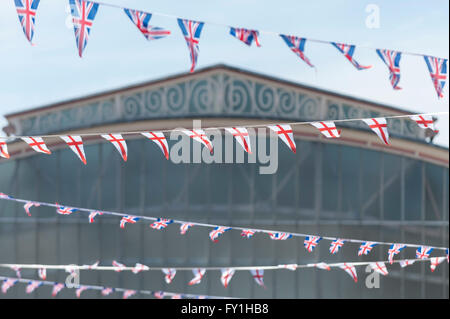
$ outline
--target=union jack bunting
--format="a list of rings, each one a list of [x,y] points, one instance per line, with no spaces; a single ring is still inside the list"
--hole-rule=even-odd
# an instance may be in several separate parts
[[[227,288],[236,270],[227,268],[228,269],[222,269],[221,272],[221,281],[224,287]]]
[[[358,252],[358,256],[367,255],[371,252],[371,250],[379,243],[373,242],[363,242],[360,247]]]
[[[313,265],[313,266],[319,269],[330,271],[331,269],[329,265],[323,262],[318,263],[314,264]]]
[[[163,299],[165,297],[165,293],[161,291],[157,291],[159,292],[154,292],[153,295],[156,299]]]
[[[192,271],[194,275],[194,278],[187,284],[190,285],[195,285],[200,284],[201,281],[206,272],[206,270],[204,269],[198,268],[200,269],[193,269]]]
[[[385,118],[373,118],[371,119],[363,119],[364,122],[371,128],[373,132],[375,132],[380,139],[387,145],[389,145],[389,135],[387,127],[387,123]]]
[[[46,280],[47,276],[46,272],[46,268],[39,268],[38,271],[38,275],[40,279],[45,280]]]
[[[43,284],[43,282],[37,281],[30,281],[26,287],[26,292],[27,294],[31,294],[32,292]]]
[[[199,129],[194,129],[192,130],[183,130],[182,132],[190,137],[194,140],[201,143],[206,146],[209,150],[212,155],[213,149],[213,147],[211,142],[206,135],[206,134],[203,130]]]
[[[132,270],[133,273],[136,274],[137,274],[142,271],[148,271],[149,269],[149,267],[145,265],[138,263],[137,262],[135,266]]]
[[[36,206],[34,207],[38,207],[41,205],[38,203],[32,202],[28,202],[24,205],[24,209],[27,215],[31,217],[31,215],[30,211],[31,207]]]
[[[135,10],[128,9],[124,9],[125,13],[141,32],[147,40],[153,40],[160,39],[166,36],[170,35],[170,31],[162,29],[163,28],[156,27],[149,25],[150,20],[152,16],[152,14]]]
[[[165,277],[164,277],[167,284],[170,284],[173,280],[176,274],[176,270],[174,269],[168,268],[164,268],[166,269],[162,269],[162,271],[165,275]]]
[[[232,228],[228,227],[218,226],[219,227],[214,228],[209,234],[210,239],[214,242],[218,242],[218,238],[225,232],[231,229]]]
[[[336,138],[340,137],[340,131],[338,131],[334,123],[335,122],[328,121],[324,121],[326,122],[314,122],[310,124],[312,125],[318,129],[325,137],[330,138]]]
[[[353,57],[355,50],[355,45],[351,45],[339,43],[331,42],[331,44],[339,50],[350,62],[357,70],[362,70],[371,68],[371,66],[364,66],[359,64]]]
[[[77,155],[82,162],[86,165],[86,159],[84,150],[83,146],[83,142],[81,136],[72,136],[68,135],[66,136],[60,136],[60,138],[66,142],[69,146],[72,151]]]
[[[136,293],[136,291],[134,290],[125,290],[123,293],[123,299],[127,299],[135,295]]]
[[[114,270],[115,272],[119,272],[123,271],[126,267],[125,265],[118,262],[114,260],[113,259],[112,264],[115,268]]]
[[[15,285],[18,281],[17,279],[13,279],[9,278],[4,280],[1,289],[2,289],[2,293],[6,294],[9,289]]]
[[[80,286],[76,291],[76,297],[79,298],[81,297],[82,292],[83,292],[89,289],[89,287],[85,286]]]
[[[123,216],[120,222],[120,228],[124,229],[126,224],[128,223],[135,224],[139,219],[138,217],[130,216]]]
[[[304,246],[308,252],[312,252],[318,244],[322,238],[323,237],[315,236],[307,236],[304,241]]]
[[[52,292],[52,297],[56,297],[59,292],[65,287],[65,285],[61,283],[56,283],[53,285]]]
[[[411,265],[415,263],[415,261],[413,260],[402,260],[399,262],[401,267],[404,268]]]
[[[434,272],[437,266],[441,263],[447,258],[445,257],[434,257],[430,259],[430,268],[432,272]]]
[[[78,52],[79,56],[82,57],[83,52],[87,44],[90,34],[93,23],[98,10],[99,4],[93,2],[82,0],[68,0],[71,8],[72,19]]]
[[[280,36],[291,50],[293,52],[306,63],[311,67],[315,67],[305,55],[304,52],[306,40],[305,38],[301,38],[293,36],[284,35],[280,35]]]
[[[280,232],[276,232],[278,233],[268,233],[268,234],[272,240],[286,240],[292,238],[292,234]]]
[[[249,134],[246,128],[242,127],[233,127],[231,128],[225,128],[225,130],[234,136],[236,140],[242,147],[247,153],[251,154],[251,148],[250,143]]]
[[[398,84],[400,80],[400,66],[401,52],[394,51],[390,50],[385,50],[377,49],[376,51],[379,56],[386,65],[388,67],[390,75],[389,76],[390,81],[393,88],[393,89],[397,90],[401,89],[398,85]]]
[[[443,97],[443,91],[446,83],[447,75],[447,59],[438,58],[429,56],[424,56],[425,61],[429,70],[432,81],[439,99]]]
[[[173,294],[171,298],[172,299],[182,299],[182,295],[180,294]]]
[[[255,30],[251,30],[242,28],[238,28],[230,27],[230,34],[247,45],[250,46],[252,45],[253,41],[255,41],[256,46],[259,47],[261,46],[258,40],[259,34],[259,32]]]
[[[103,138],[111,142],[121,155],[124,161],[127,161],[127,147],[126,143],[121,134],[110,134],[106,135],[101,135]]]
[[[394,256],[400,253],[406,246],[407,245],[401,244],[392,244],[392,245],[388,251],[388,259],[391,265],[393,262]]]
[[[31,148],[37,152],[39,152],[47,154],[51,154],[50,150],[48,149],[43,140],[41,137],[22,137],[21,139],[28,144]]]
[[[351,264],[344,263],[344,264],[338,267],[344,270],[344,271],[352,277],[355,283],[358,281],[357,276],[356,267]]]
[[[410,116],[411,120],[415,121],[421,129],[430,129],[437,133],[438,132],[434,127],[434,121],[432,116],[430,115],[412,115],[414,116]]]
[[[156,143],[159,147],[168,161],[169,158],[169,150],[167,141],[163,133],[161,132],[150,132],[146,133],[140,133],[144,136]]]
[[[19,19],[20,22],[23,28],[24,33],[29,42],[31,43],[34,35],[35,23],[36,14],[40,0],[14,0]]]
[[[375,262],[370,264],[371,269],[378,273],[379,273],[385,276],[388,275],[388,271],[386,265],[382,262]]]
[[[191,67],[190,72],[194,72],[197,62],[198,58],[199,46],[199,41],[201,33],[204,23],[190,20],[182,19],[177,19],[179,26],[186,41],[189,50],[191,61]]]
[[[114,289],[109,287],[105,287],[101,292],[102,296],[107,296],[114,292]]]
[[[248,238],[250,238],[254,236],[255,232],[255,231],[248,229],[243,229],[241,233],[241,237]]]
[[[255,281],[258,285],[264,287],[265,289],[264,280],[264,270],[262,269],[257,269],[253,270],[250,270],[250,272]]]
[[[431,256],[430,255],[434,248],[432,247],[422,246],[418,248],[416,252],[416,258],[419,259],[427,259]]]
[[[269,126],[268,127],[268,128],[275,132],[278,136],[291,150],[295,155],[296,152],[296,146],[295,141],[293,137],[293,131],[290,125],[285,125],[279,124],[281,125]]]
[[[173,220],[161,218],[158,218],[157,221],[156,221],[150,225],[151,228],[159,230],[165,229],[169,224],[173,223]]]
[[[60,205],[57,202],[56,205],[56,212],[61,215],[69,215],[77,211],[79,209],[64,206]]]
[[[180,233],[181,235],[185,235],[189,229],[193,226],[193,223],[183,223],[182,225],[181,223],[180,229]]]
[[[88,217],[89,221],[89,223],[94,223],[95,221],[95,217],[98,215],[99,216],[103,215],[103,213],[99,211],[94,211],[90,212],[90,213]]]
[[[4,141],[0,139],[0,156],[7,159],[10,158],[10,155],[9,155],[6,142],[4,142]]]
[[[12,197],[6,194],[2,193],[0,193],[0,198],[5,199],[12,199]]]
[[[341,239],[337,239],[333,241],[332,240],[329,250],[331,254],[335,254],[339,252],[340,248],[344,245],[345,241],[346,240]]]

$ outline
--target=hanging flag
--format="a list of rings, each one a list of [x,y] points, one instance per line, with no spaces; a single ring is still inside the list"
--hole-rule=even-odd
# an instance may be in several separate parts
[[[218,226],[219,227],[215,227],[209,234],[210,239],[214,242],[216,243],[218,242],[218,238],[225,232],[231,229],[232,228],[228,227]]]
[[[4,158],[9,159],[10,157],[10,155],[9,155],[6,142],[0,139],[0,156]]]
[[[333,241],[332,242],[330,246],[329,250],[331,254],[335,254],[339,252],[340,248],[344,245],[345,241],[346,240],[341,239],[337,239]]]
[[[60,136],[60,138],[66,142],[69,146],[72,151],[77,155],[82,162],[86,165],[86,159],[84,150],[83,146],[83,142],[81,136],[72,136],[68,135],[66,136]]]
[[[88,268],[86,269],[92,270],[97,268],[99,264],[99,261],[96,261],[94,264],[90,265],[83,265],[83,266]]]
[[[226,269],[222,269],[221,271],[222,275],[221,276],[221,281],[224,287],[227,288],[236,270],[228,268]]]
[[[32,292],[43,284],[43,282],[37,281],[30,281],[26,287],[26,292],[27,294],[31,294]]]
[[[147,133],[140,133],[144,136],[156,143],[160,148],[167,160],[169,159],[169,149],[167,141],[163,133],[161,132],[149,132]]]
[[[293,137],[293,131],[290,125],[285,125],[279,124],[281,125],[268,126],[268,128],[275,132],[278,136],[291,150],[295,155],[296,152],[296,146],[295,141]]]
[[[351,45],[333,42],[330,43],[339,50],[350,62],[357,70],[362,70],[371,68],[371,66],[364,66],[359,64],[353,57],[355,50],[355,45]]]
[[[5,199],[12,199],[12,197],[6,194],[2,193],[0,193],[0,198]]]
[[[310,61],[304,54],[306,40],[307,39],[298,37],[285,35],[280,35],[280,36],[291,50],[293,52],[311,67],[315,67],[314,66]]]
[[[142,271],[148,271],[150,268],[148,266],[138,263],[137,262],[135,266],[132,270],[133,273],[136,274],[137,274]]]
[[[129,9],[124,9],[125,13],[141,32],[147,40],[153,40],[160,39],[167,36],[171,33],[169,30],[165,30],[161,28],[149,25],[150,20],[153,14],[140,11]]]
[[[370,266],[374,271],[381,274],[385,276],[388,275],[388,271],[386,265],[382,262],[374,262],[376,263],[371,263]]]
[[[268,234],[272,240],[286,240],[292,238],[292,234],[280,232],[276,232],[278,233],[268,233]]]
[[[92,25],[98,10],[99,4],[93,2],[82,0],[68,0],[71,8],[72,19],[76,40],[77,47],[79,56],[82,57],[83,52],[87,44],[90,34]]]
[[[134,290],[125,290],[123,293],[123,299],[127,299],[131,297],[136,294],[136,291]]]
[[[124,161],[127,161],[127,147],[126,143],[121,134],[110,134],[106,135],[101,135],[103,138],[111,142],[121,155]]]
[[[314,122],[310,124],[312,125],[318,129],[325,137],[330,138],[336,138],[340,137],[341,130],[338,131],[334,123],[335,122],[328,121],[324,121],[326,122]]]
[[[192,271],[194,275],[194,278],[187,284],[190,285],[195,285],[200,284],[200,283],[206,272],[206,269],[198,268],[200,269],[193,269]]]
[[[94,211],[90,212],[90,213],[88,217],[89,221],[89,223],[93,223],[95,222],[95,218],[98,214],[99,216],[103,215],[103,212],[97,211]]]
[[[296,264],[283,264],[285,265],[280,265],[281,267],[289,270],[294,271],[298,268],[298,265]]]
[[[254,236],[255,232],[255,231],[248,229],[243,229],[241,233],[241,237],[247,238],[248,239]]]
[[[247,153],[251,154],[251,148],[250,143],[249,134],[246,128],[242,127],[233,127],[231,128],[225,128],[225,130],[234,136],[236,140],[243,148]]]
[[[306,237],[304,241],[304,246],[308,252],[312,252],[318,244],[322,238],[318,236],[306,236]]]
[[[323,262],[318,263],[314,264],[313,265],[313,266],[319,269],[330,271],[331,269],[329,265]]]
[[[28,144],[31,148],[37,152],[39,152],[47,154],[51,154],[50,150],[48,149],[43,140],[41,137],[22,137],[21,139]]]
[[[446,251],[446,255],[447,261],[449,264],[449,249],[447,248]]]
[[[2,289],[2,293],[6,294],[9,289],[15,285],[18,281],[17,279],[13,279],[9,278],[4,280],[1,289]]]
[[[192,130],[183,130],[182,132],[190,137],[194,140],[201,143],[207,147],[210,151],[211,155],[213,151],[213,147],[211,142],[206,135],[206,134],[203,130],[199,129],[194,129]]]
[[[156,221],[150,225],[151,228],[159,230],[165,229],[168,225],[173,223],[173,220],[161,218],[158,218],[157,221]]]
[[[14,271],[16,272],[16,277],[21,278],[21,268],[16,266],[11,266],[10,268]]]
[[[402,89],[398,86],[398,84],[400,80],[400,65],[399,65],[401,57],[401,52],[394,51],[390,50],[385,50],[377,49],[376,51],[377,53],[388,68],[390,73],[389,78],[392,86],[394,90],[398,90]]]
[[[425,61],[429,70],[432,81],[439,99],[443,97],[443,91],[446,83],[447,75],[447,59],[440,58],[428,56],[424,56]]]
[[[40,279],[45,280],[46,280],[47,276],[46,272],[46,268],[39,268],[38,271],[38,275]]]
[[[434,272],[437,266],[441,263],[447,258],[445,257],[434,257],[430,259],[430,268],[432,272]]]
[[[378,243],[368,241],[370,242],[366,242],[362,243],[360,247],[358,252],[358,256],[367,255],[371,252],[371,251]]]
[[[424,246],[422,246],[418,248],[416,252],[416,258],[419,259],[427,259],[431,256],[430,255],[434,248],[432,247]]]
[[[82,292],[83,292],[89,289],[89,287],[85,286],[80,286],[76,291],[76,297],[79,298],[81,297]]]
[[[431,115],[413,115],[409,117],[417,123],[420,128],[425,129],[430,129],[436,133],[438,132],[438,131],[434,129],[434,121]]]
[[[19,19],[20,22],[23,28],[24,33],[29,42],[31,43],[34,35],[35,25],[35,21],[36,15],[40,0],[14,0]]]
[[[407,245],[401,244],[392,244],[392,245],[388,251],[388,259],[391,265],[393,262],[394,256],[400,253],[406,246]]]
[[[54,283],[52,291],[52,297],[56,297],[59,292],[65,287],[65,285],[61,283]]]
[[[262,269],[256,269],[254,270],[250,270],[251,274],[255,281],[258,285],[263,287],[266,288],[263,281],[264,277],[264,270]]]
[[[154,292],[153,295],[156,299],[163,299],[165,297],[165,293],[161,291],[157,292]]]
[[[56,207],[56,211],[58,214],[65,215],[69,215],[77,211],[78,211],[78,209],[64,206],[60,205],[57,203],[54,204],[58,207]]]
[[[181,235],[185,235],[188,230],[193,226],[193,223],[189,223],[190,222],[186,223],[182,223],[180,227],[180,233]]]
[[[120,228],[124,229],[126,224],[128,223],[135,224],[140,218],[132,216],[123,216],[120,222]]]
[[[191,61],[191,67],[190,72],[194,72],[197,62],[198,58],[199,46],[199,41],[201,33],[204,23],[190,20],[181,19],[177,19],[179,26],[186,41],[189,50]]]
[[[176,269],[166,268],[164,269],[162,269],[162,271],[165,275],[165,277],[164,277],[167,284],[170,284],[173,280],[176,274]]]
[[[106,288],[103,288],[101,292],[102,296],[107,296],[114,292],[114,289],[109,287],[104,287]]]
[[[126,267],[125,265],[118,262],[114,260],[113,259],[112,264],[115,268],[114,270],[115,272],[119,272],[123,271]]]
[[[411,265],[415,263],[415,261],[413,260],[402,260],[399,262],[401,267],[404,268]]]
[[[363,119],[364,122],[371,128],[373,132],[375,132],[380,139],[387,145],[389,145],[389,135],[387,127],[387,123],[385,118],[373,118],[371,119]]]
[[[39,203],[32,202],[28,202],[24,205],[24,209],[27,215],[31,217],[30,208],[34,206],[37,207],[41,206],[40,205]]]
[[[180,294],[173,294],[171,298],[172,299],[182,299],[182,295]]]
[[[230,34],[234,37],[246,44],[246,45],[251,46],[253,41],[255,41],[256,46],[259,47],[261,46],[258,40],[259,34],[259,32],[255,30],[246,29],[242,28],[238,28],[230,27]]]
[[[355,283],[358,281],[357,278],[357,274],[355,266],[352,265],[354,264],[349,264],[345,263],[342,265],[338,267],[342,269],[346,272],[352,277]]]

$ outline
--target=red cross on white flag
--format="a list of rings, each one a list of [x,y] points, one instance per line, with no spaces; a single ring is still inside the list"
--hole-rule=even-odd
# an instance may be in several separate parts
[[[136,294],[136,291],[134,290],[125,290],[123,293],[123,299],[127,299]]]
[[[72,151],[79,157],[82,162],[86,165],[86,159],[84,150],[83,146],[83,142],[81,136],[72,136],[68,135],[66,136],[60,136],[60,138],[64,140],[69,146]]]
[[[7,159],[10,158],[10,155],[9,155],[6,142],[0,139],[0,156]]]
[[[255,281],[258,285],[264,287],[265,289],[264,280],[263,282],[264,276],[264,270],[262,269],[257,269],[253,270],[250,270],[251,274]]]
[[[329,121],[326,121],[322,122],[314,122],[310,124],[312,125],[318,129],[325,137],[330,138],[336,138],[340,137],[340,131],[338,131],[334,123],[334,122]]]
[[[156,132],[140,133],[144,136],[156,143],[160,148],[167,160],[168,158],[169,160],[169,150],[167,141],[163,133],[162,132],[158,132],[154,131]]]
[[[251,147],[250,143],[249,134],[246,128],[242,127],[233,127],[231,128],[225,128],[225,130],[234,136],[236,140],[243,148],[247,153],[251,154]]]
[[[401,268],[404,268],[411,265],[415,263],[415,261],[413,260],[403,260],[399,261]]]
[[[204,269],[193,269],[192,271],[194,275],[194,278],[187,284],[190,285],[195,285],[200,284],[201,281],[206,272],[206,270]]]
[[[329,265],[323,262],[318,263],[314,264],[313,265],[313,266],[319,269],[330,271],[331,269]]]
[[[425,129],[430,129],[437,133],[438,131],[435,130],[434,125],[434,121],[431,115],[414,115],[409,117],[417,123],[420,128]]]
[[[116,272],[120,272],[124,270],[126,267],[125,265],[118,262],[114,260],[112,262],[113,267],[115,267],[114,271]]]
[[[45,280],[46,280],[47,276],[46,272],[46,268],[39,268],[38,271],[38,275],[40,279]]]
[[[190,137],[194,140],[201,143],[207,147],[212,154],[213,150],[213,147],[211,142],[208,138],[204,130],[200,129],[195,129],[191,130],[182,130],[182,132]]]
[[[221,281],[224,287],[227,288],[231,279],[233,276],[236,270],[227,268],[228,269],[223,269],[221,270],[222,274],[221,277]]]
[[[386,145],[389,145],[389,135],[387,127],[387,123],[385,118],[374,118],[370,119],[363,119],[363,120],[377,135]]]
[[[437,266],[445,260],[446,260],[446,257],[434,257],[430,259],[430,268],[432,272],[434,272]]]
[[[142,271],[148,271],[149,269],[149,267],[145,265],[138,263],[137,262],[135,266],[132,270],[133,273],[136,274],[137,274]]]
[[[293,153],[296,153],[296,146],[295,141],[293,137],[293,131],[290,125],[283,125],[279,124],[281,125],[268,126],[268,128],[275,132],[282,141],[290,148]]]
[[[175,269],[165,268],[166,269],[162,269],[162,271],[165,275],[165,280],[167,284],[170,284],[173,280],[176,274],[176,270]]]
[[[48,149],[43,140],[41,137],[22,137],[21,139],[27,143],[31,148],[37,152],[39,152],[47,154],[51,154],[50,150]]]
[[[357,280],[357,274],[355,266],[354,265],[345,263],[342,265],[338,267],[344,270],[352,277],[356,284]]]
[[[379,273],[385,276],[388,275],[388,271],[386,265],[382,262],[375,262],[370,264],[371,269],[378,273]]]
[[[106,135],[101,135],[103,138],[111,142],[119,152],[121,155],[124,161],[127,161],[127,147],[126,143],[121,134],[108,134]]]

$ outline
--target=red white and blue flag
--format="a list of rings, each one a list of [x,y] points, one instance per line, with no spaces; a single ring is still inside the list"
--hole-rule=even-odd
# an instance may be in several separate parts
[[[371,128],[373,132],[375,132],[380,139],[387,145],[389,145],[389,133],[387,127],[387,123],[386,118],[373,118],[371,119],[363,119],[364,122]]]
[[[210,239],[214,242],[218,242],[218,238],[225,232],[231,229],[230,227],[218,226],[219,227],[215,227],[209,234]]]
[[[379,243],[375,242],[369,242],[371,241],[362,243],[360,247],[358,252],[358,256],[367,255],[371,252],[371,250]]]
[[[310,124],[312,125],[318,129],[326,138],[339,138],[341,132],[337,130],[336,126],[335,126],[334,122],[328,121],[325,121],[321,122],[314,122]]]
[[[66,206],[58,205],[58,203],[56,203],[57,209],[56,207],[56,211],[58,214],[65,215],[69,215],[77,211],[77,209],[75,208],[68,207]]]
[[[26,292],[27,294],[31,294],[34,290],[41,286],[42,286],[43,282],[39,281],[30,281],[26,287]]]
[[[348,274],[352,277],[355,283],[358,281],[357,276],[357,274],[355,266],[353,264],[349,264],[345,263],[344,264],[339,266],[339,268],[343,269]]]
[[[22,137],[21,139],[28,144],[31,148],[37,152],[48,154],[51,154],[51,151],[49,150],[41,137]]]
[[[355,52],[355,45],[351,45],[333,42],[330,43],[339,50],[350,62],[357,70],[362,70],[371,68],[371,66],[364,66],[359,64],[353,57],[353,56]]]
[[[132,270],[133,273],[136,274],[140,273],[142,271],[148,271],[149,269],[149,267],[145,265],[138,263],[137,262],[135,266]]]
[[[221,272],[221,281],[224,287],[227,288],[236,270],[228,268],[226,269],[222,269]]]
[[[304,246],[308,252],[312,252],[318,244],[322,238],[323,237],[317,236],[306,236],[305,240],[304,241]]]
[[[40,0],[14,0],[19,19],[20,22],[23,28],[24,33],[29,42],[31,43],[34,35],[36,14]]]
[[[285,42],[290,49],[300,58],[311,67],[315,67],[314,66],[310,61],[304,54],[306,40],[307,39],[298,37],[285,35],[280,35],[280,36]]]
[[[89,289],[89,287],[87,286],[80,286],[76,291],[76,297],[79,298],[81,297],[82,292],[83,292]]]
[[[401,52],[399,52],[391,50],[385,50],[377,49],[376,51],[379,56],[386,65],[388,67],[389,73],[389,78],[392,86],[394,90],[399,90],[402,89],[398,86],[400,79],[400,68]]]
[[[123,293],[123,299],[127,299],[135,295],[136,293],[136,291],[134,290],[125,290]]]
[[[149,24],[152,14],[140,11],[129,9],[124,9],[125,13],[141,32],[147,40],[153,40],[160,39],[169,35],[170,35],[170,31],[158,27],[152,26]]]
[[[95,221],[95,217],[98,215],[99,216],[103,215],[103,212],[97,211],[94,211],[90,212],[90,213],[88,217],[89,221],[89,223],[94,223]]]
[[[72,19],[76,40],[77,47],[79,56],[82,57],[83,52],[87,44],[90,34],[92,25],[97,13],[99,5],[98,3],[82,0],[68,0],[71,8]]]
[[[0,198],[5,199],[12,199],[12,197],[6,194],[2,193],[0,193]]]
[[[166,268],[164,269],[162,269],[162,271],[165,275],[165,277],[164,277],[167,284],[170,284],[173,280],[176,274],[176,269]]]
[[[52,297],[56,297],[59,292],[65,287],[65,285],[61,283],[55,283],[53,286],[52,293]]]
[[[254,236],[255,232],[255,231],[248,229],[243,229],[241,233],[241,237],[247,238],[248,239]]]
[[[4,280],[1,288],[2,292],[2,293],[6,294],[9,289],[15,285],[18,281],[17,279],[13,279],[9,278]]]
[[[107,296],[114,292],[114,288],[106,287],[101,291],[102,296]]]
[[[84,150],[83,143],[81,136],[74,136],[68,135],[66,136],[60,136],[60,138],[66,142],[69,146],[70,148],[79,158],[85,165],[87,164]]]
[[[281,125],[268,126],[268,128],[275,132],[282,141],[290,148],[293,153],[296,153],[296,147],[295,140],[294,140],[292,127],[289,125],[279,124]]]
[[[432,247],[424,246],[420,246],[416,251],[416,258],[419,259],[427,259],[431,256],[430,255],[434,248]]]
[[[193,223],[190,223],[189,222],[181,224],[180,229],[180,233],[181,235],[185,235],[189,229],[193,226]]]
[[[249,46],[251,46],[254,40],[256,45],[258,47],[260,47],[261,46],[258,40],[259,34],[259,32],[255,30],[246,29],[242,28],[238,28],[230,27],[230,35],[231,35],[244,43]]]
[[[374,262],[376,263],[371,263],[370,266],[374,271],[381,274],[385,276],[388,275],[388,271],[386,265],[382,262]]]
[[[157,291],[159,292],[154,292],[153,295],[156,299],[163,299],[165,297],[165,293],[161,291]]]
[[[212,155],[213,151],[213,147],[211,142],[204,131],[205,130],[199,129],[193,129],[191,130],[183,130],[182,132],[187,135],[194,140],[201,143],[206,146],[209,150]]]
[[[112,143],[117,150],[121,155],[124,161],[127,161],[127,146],[125,141],[121,134],[108,134],[106,135],[101,135],[102,137]]]
[[[198,58],[199,46],[199,41],[201,33],[204,23],[190,20],[182,19],[177,19],[179,26],[186,41],[189,50],[191,61],[191,65],[190,72],[194,72],[197,62]]]
[[[28,202],[24,205],[24,209],[27,215],[31,217],[30,209],[34,206],[34,207],[38,207],[41,205],[38,203],[32,202]]]
[[[187,284],[190,285],[195,285],[200,284],[200,283],[206,272],[206,270],[204,269],[198,268],[200,269],[193,269],[192,271],[194,275],[194,278]]]
[[[247,153],[251,154],[251,147],[250,143],[249,134],[246,128],[242,127],[233,127],[231,128],[225,128],[225,130],[234,136],[236,140],[242,147]]]
[[[162,132],[158,132],[154,131],[156,132],[140,133],[144,136],[156,143],[159,147],[163,153],[167,160],[168,158],[169,160],[169,149],[167,141],[164,134]]]
[[[250,270],[250,272],[255,281],[258,285],[264,287],[265,289],[264,280],[264,270],[262,269],[257,269],[253,270]]]
[[[157,221],[156,221],[150,225],[151,228],[159,230],[165,229],[168,225],[173,223],[173,220],[170,219],[158,218]]]
[[[132,216],[123,216],[120,222],[120,228],[125,228],[125,225],[128,223],[135,224],[139,219],[138,217]]]
[[[6,142],[0,139],[0,156],[4,158],[9,159],[10,157],[10,155],[9,155]]]
[[[331,254],[335,254],[339,252],[340,248],[344,246],[345,240],[341,239],[337,239],[333,241],[332,240],[329,250]]]
[[[447,59],[440,58],[428,56],[424,56],[425,61],[429,70],[432,81],[439,99],[443,97],[443,91],[446,83],[447,77]]]
[[[278,233],[268,233],[268,234],[272,240],[286,240],[292,238],[292,234],[280,232],[276,232]]]
[[[400,253],[406,246],[407,245],[401,244],[392,244],[389,250],[388,251],[388,259],[391,265],[393,262],[395,254],[396,255]]]

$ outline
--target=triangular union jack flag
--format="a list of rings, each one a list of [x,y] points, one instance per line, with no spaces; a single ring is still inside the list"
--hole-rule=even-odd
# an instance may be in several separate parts
[[[429,258],[431,253],[434,249],[433,247],[424,246],[420,246],[416,251],[416,258],[419,259],[427,259]]]
[[[359,64],[353,57],[355,50],[355,45],[351,45],[339,43],[331,42],[331,44],[335,47],[343,54],[357,70],[363,70],[371,68],[371,66],[364,66]]]
[[[19,20],[23,28],[24,33],[29,42],[31,43],[34,35],[35,23],[36,14],[40,0],[15,0],[16,9],[18,14]]]
[[[443,97],[443,91],[446,83],[447,77],[447,59],[438,58],[429,56],[424,56],[425,61],[429,70],[432,81],[437,93],[439,99]]]
[[[250,46],[252,45],[253,41],[255,41],[256,46],[259,47],[261,46],[258,40],[259,34],[259,32],[255,30],[246,29],[242,28],[238,28],[230,27],[230,34],[247,45]]]
[[[180,28],[186,41],[189,50],[191,61],[191,67],[190,72],[194,72],[197,62],[198,58],[199,46],[199,41],[201,33],[204,23],[190,20],[182,19],[177,19]]]
[[[284,35],[280,35],[280,36],[285,42],[290,49],[300,58],[311,67],[315,67],[314,66],[310,61],[304,54],[306,40],[307,39],[294,36]]]
[[[401,244],[392,244],[389,250],[388,251],[388,259],[391,265],[392,263],[393,265],[394,257],[394,256],[400,253],[406,246],[407,245]]]
[[[140,11],[128,9],[123,10],[130,19],[143,34],[147,40],[153,40],[160,39],[166,36],[170,35],[170,31],[157,27],[149,25],[150,20],[153,14]]]
[[[377,53],[388,68],[390,73],[389,78],[392,86],[394,90],[399,90],[402,88],[398,86],[398,84],[400,80],[400,66],[401,52],[394,51],[390,50],[383,50],[377,49],[376,51]]]
[[[70,148],[79,158],[85,165],[87,164],[86,159],[86,158],[83,146],[83,142],[81,136],[74,136],[68,135],[66,136],[60,136],[60,138],[66,142],[69,146]]]
[[[306,236],[304,241],[304,245],[305,249],[309,252],[312,252],[318,244],[322,238],[323,237],[317,236]]]
[[[72,19],[76,40],[77,47],[79,56],[82,57],[83,52],[87,44],[89,38],[92,25],[98,10],[99,5],[98,3],[82,0],[68,0],[71,8]]]
[[[173,223],[173,220],[170,219],[158,218],[155,222],[150,225],[151,228],[159,230],[165,229],[168,225]]]

